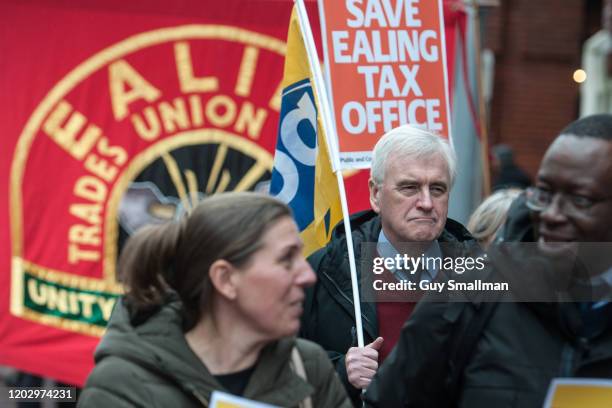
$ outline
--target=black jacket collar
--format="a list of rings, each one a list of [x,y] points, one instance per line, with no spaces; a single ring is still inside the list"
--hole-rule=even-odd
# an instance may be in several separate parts
[[[334,297],[339,304],[352,316],[354,315],[354,308],[346,239],[344,224],[341,222],[333,229],[332,238],[329,244],[326,261],[320,266],[319,273],[321,282]],[[353,214],[350,218],[358,280],[361,280],[361,244],[365,242],[377,242],[381,227],[380,217],[372,209]],[[447,219],[445,228],[438,239],[441,242],[464,242],[477,245],[475,240],[463,225],[451,219]],[[378,327],[375,304],[361,301],[361,306],[364,329],[373,340],[378,334]]]

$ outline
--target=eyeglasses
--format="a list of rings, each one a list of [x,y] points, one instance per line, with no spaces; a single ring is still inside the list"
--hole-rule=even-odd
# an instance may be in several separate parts
[[[540,212],[546,210],[551,204],[556,194],[560,195],[561,199],[560,206],[567,215],[575,214],[589,210],[597,204],[611,199],[612,197],[594,198],[581,195],[557,192],[538,187],[529,187],[526,191],[526,206],[533,211]]]

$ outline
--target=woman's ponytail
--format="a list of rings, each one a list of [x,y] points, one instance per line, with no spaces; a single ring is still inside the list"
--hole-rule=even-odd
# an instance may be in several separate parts
[[[182,229],[182,222],[171,222],[163,225],[148,226],[141,229],[129,239],[123,249],[119,259],[118,268],[119,275],[126,288],[126,296],[131,306],[137,310],[144,310],[156,307],[161,303],[173,278],[173,264]]]

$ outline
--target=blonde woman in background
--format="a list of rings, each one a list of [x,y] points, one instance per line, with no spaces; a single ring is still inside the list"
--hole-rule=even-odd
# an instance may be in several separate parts
[[[484,200],[478,207],[471,216],[467,226],[468,229],[472,234],[485,249],[493,242],[498,231],[502,227],[505,222],[511,203],[521,194],[522,190],[518,189],[507,189],[497,191]]]

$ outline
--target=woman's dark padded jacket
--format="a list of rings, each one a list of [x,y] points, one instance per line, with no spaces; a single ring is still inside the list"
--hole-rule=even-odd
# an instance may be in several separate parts
[[[123,299],[118,301],[107,330],[95,353],[96,366],[90,375],[78,403],[78,407],[207,407],[213,390],[225,391],[190,348],[186,342],[181,326],[181,302],[174,297],[158,311],[148,318],[131,316]],[[284,338],[265,347],[246,388],[243,397],[283,407],[296,407],[305,399],[310,396],[315,407],[350,407],[350,402],[325,352],[317,345],[300,339]],[[296,346],[303,360],[307,382],[290,368],[290,353]],[[139,324],[132,323],[137,319],[145,320]]]

